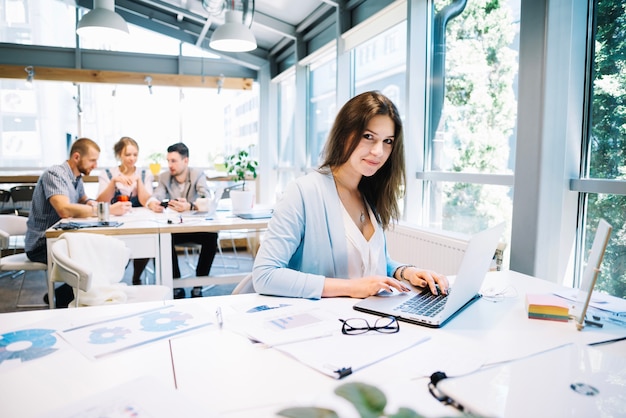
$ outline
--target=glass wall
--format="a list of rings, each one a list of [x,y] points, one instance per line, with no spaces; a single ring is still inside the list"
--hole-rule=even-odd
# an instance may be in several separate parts
[[[323,147],[333,123],[337,111],[336,100],[336,85],[337,75],[336,54],[334,50],[321,58],[314,65],[310,65],[308,69],[308,80],[309,100],[307,112],[308,116],[307,129],[307,157],[308,155],[307,167],[318,167],[320,164],[320,157]]]
[[[516,84],[518,68],[519,0],[504,2],[468,2],[461,15],[448,17],[447,1],[436,1],[432,17],[433,23],[448,22],[445,28],[435,28],[432,45],[430,120],[426,145],[425,173],[453,173],[457,181],[427,181],[424,207],[428,212],[429,225],[451,231],[474,233],[488,226],[504,221],[510,225],[512,214],[512,187],[499,185],[491,178],[471,175],[512,175],[514,170],[515,130],[517,102]]]
[[[79,137],[89,137],[98,142],[102,151],[98,165],[105,167],[117,164],[112,151],[113,144],[122,136],[134,137],[140,145],[140,164],[148,163],[146,157],[154,152],[165,152],[168,145],[180,141],[186,142],[190,149],[190,164],[209,168],[225,154],[257,144],[259,132],[259,111],[258,86],[255,82],[251,91],[220,90],[209,88],[182,88],[161,86],[59,82],[38,80],[36,70],[32,83],[26,82],[27,71],[22,79],[0,79],[0,165],[6,169],[25,168],[43,168],[65,161],[72,141]],[[55,46],[75,46],[75,6],[62,1],[40,0],[0,0],[2,16],[0,26],[5,42]],[[181,52],[196,56],[213,56],[190,45],[181,45],[177,40],[130,25],[131,40],[118,48],[128,51],[177,55]],[[86,43],[82,47],[100,48],[105,46]]]
[[[80,84],[34,81],[32,89],[25,88],[25,80],[0,80],[1,144],[0,164],[5,167],[43,168],[66,160],[70,142],[79,137],[89,137],[98,142],[102,150],[99,166],[116,165],[112,149],[114,143],[122,136],[131,136],[140,143],[140,162],[152,152],[164,152],[168,145],[180,141],[186,142],[190,148],[190,161],[193,166],[210,167],[218,156],[258,144],[258,89],[247,91],[222,90],[219,95],[216,89],[201,89],[154,86],[151,93],[147,86],[98,84]]]
[[[75,48],[76,40],[75,30],[76,24],[76,7],[73,2],[45,0],[0,0],[0,39],[4,42],[20,44],[65,47]]]
[[[355,95],[366,91],[379,90],[394,102],[404,120],[406,105],[406,48],[407,30],[405,21],[389,29],[357,47],[352,51],[354,74],[354,85]]]
[[[593,30],[594,36],[589,43],[591,60],[588,64],[591,75],[587,115],[588,125],[587,134],[583,146],[583,160],[581,164],[581,178],[589,180],[626,180],[626,71],[626,34],[623,29],[626,25],[626,14],[622,0],[594,0],[593,4],[595,17]],[[582,234],[580,254],[578,266],[580,274],[594,238],[599,219],[604,218],[613,228],[596,288],[614,295],[626,298],[626,208],[626,185],[620,195],[602,191],[609,183],[592,183],[597,193],[581,193]]]
[[[298,142],[295,132],[296,92],[296,81],[295,72],[292,71],[279,82],[278,87],[278,114],[281,116],[278,121],[278,133],[277,156],[278,163],[277,174],[276,199],[278,200],[288,183],[303,173],[297,163],[301,159],[297,156]]]

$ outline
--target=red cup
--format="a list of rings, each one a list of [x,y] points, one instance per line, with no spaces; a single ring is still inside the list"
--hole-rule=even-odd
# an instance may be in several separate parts
[[[117,201],[124,202],[125,202],[129,201],[129,197],[125,195],[120,195],[119,197],[118,195]]]

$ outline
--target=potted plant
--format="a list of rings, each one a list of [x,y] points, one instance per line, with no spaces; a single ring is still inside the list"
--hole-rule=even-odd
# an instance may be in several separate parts
[[[164,154],[159,152],[154,152],[148,156],[149,166],[150,170],[155,178],[156,177],[158,176],[161,170],[161,162],[166,159],[165,158]]]
[[[230,190],[230,196],[232,203],[232,210],[234,214],[248,212],[254,206],[254,195],[253,191],[246,189],[246,180],[248,177],[257,178],[257,173],[258,161],[251,157],[249,152],[245,149],[225,157],[225,163],[227,174],[231,176],[232,180],[238,182],[242,182],[242,186],[241,190]]]
[[[227,173],[236,182],[242,181],[242,190],[246,191],[246,179],[249,175],[256,179],[257,175],[256,170],[258,166],[258,161],[251,157],[248,151],[242,150],[236,153],[226,156],[225,161],[225,165]]]

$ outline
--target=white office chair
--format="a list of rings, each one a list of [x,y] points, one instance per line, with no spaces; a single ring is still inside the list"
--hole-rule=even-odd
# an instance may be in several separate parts
[[[98,234],[72,232],[62,234],[57,241],[52,244],[51,249],[52,270],[48,286],[49,301],[51,310],[55,306],[54,295],[55,282],[65,282],[73,288],[75,298],[70,306],[75,307],[119,303],[126,303],[148,301],[158,301],[172,298],[172,292],[168,287],[159,285],[137,286],[130,286],[120,283],[131,255],[130,249],[125,246],[124,242],[114,237]]]
[[[45,307],[45,304],[20,304],[20,300],[25,280],[28,272],[37,271],[47,271],[47,265],[43,263],[35,262],[30,261],[24,252],[23,243],[24,238],[27,228],[27,218],[22,216],[4,214],[0,216],[0,249],[3,253],[8,252],[12,253],[0,258],[0,278],[9,275],[13,278],[21,276],[20,286],[17,294],[16,303],[16,307],[21,308],[28,308]],[[42,276],[47,280],[46,275]]]
[[[252,281],[253,275],[254,274],[250,273],[244,277],[236,286],[231,293],[233,295],[241,294],[256,293]]]

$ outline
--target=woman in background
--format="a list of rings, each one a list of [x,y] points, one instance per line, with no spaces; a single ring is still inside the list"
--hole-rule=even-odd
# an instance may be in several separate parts
[[[142,169],[138,169],[136,165],[138,158],[139,147],[136,141],[129,137],[123,137],[115,143],[113,148],[116,159],[120,161],[120,165],[116,167],[108,168],[101,170],[99,177],[99,190],[97,200],[101,202],[107,202],[114,203],[118,201],[130,201],[133,207],[139,207],[145,205],[152,193],[153,176],[150,170]],[[149,259],[134,259],[133,285],[141,285],[141,275]]]
[[[428,286],[433,294],[437,294],[437,287],[445,294],[448,288],[448,282],[445,276],[409,265],[403,265],[390,259],[387,252],[384,230],[399,217],[398,203],[405,183],[405,168],[402,123],[395,105],[379,92],[373,91],[360,94],[347,102],[338,113],[324,148],[324,160],[318,170],[298,178],[289,185],[275,209],[253,266],[253,284],[256,292],[263,294],[308,298],[347,296],[357,298],[364,298],[384,290],[408,291],[405,280],[418,287]]]

